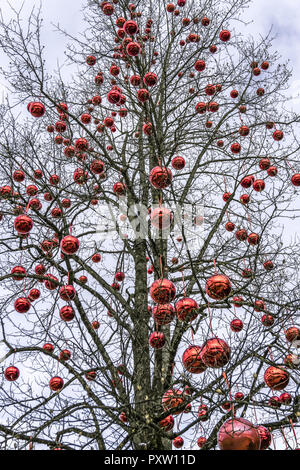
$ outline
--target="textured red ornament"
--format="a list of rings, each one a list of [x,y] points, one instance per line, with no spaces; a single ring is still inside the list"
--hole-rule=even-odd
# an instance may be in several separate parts
[[[216,300],[222,300],[229,296],[231,292],[231,284],[230,280],[227,276],[219,274],[216,274],[209,278],[206,283],[206,293],[212,298]]]
[[[174,285],[170,280],[166,279],[159,279],[155,281],[154,281],[150,288],[150,295],[154,302],[160,304],[164,304],[169,303],[174,299],[176,292],[175,286]]]
[[[166,341],[164,333],[160,332],[154,332],[150,335],[149,339],[149,343],[152,348],[157,349],[161,349],[165,345],[165,341]]]
[[[177,409],[179,408],[183,408],[186,398],[183,391],[178,389],[169,389],[169,390],[165,392],[162,398],[162,404],[165,411],[170,411],[173,415],[177,415],[183,412],[183,409],[178,411]]]
[[[182,298],[177,302],[175,307],[176,311],[177,317],[180,321],[187,321],[192,322],[197,316],[199,307],[197,303],[194,299],[188,298]]]
[[[272,315],[266,314],[262,316],[261,321],[264,326],[268,327],[273,325],[274,323],[274,317]]]
[[[49,382],[49,386],[52,391],[59,391],[63,388],[64,382],[62,378],[58,376],[54,376],[56,377],[51,378]]]
[[[266,384],[270,389],[278,391],[283,389],[288,385],[289,381],[289,373],[285,370],[282,368],[271,366],[265,371],[264,378]]]
[[[180,156],[177,156],[172,159],[172,167],[176,170],[180,170],[184,168],[185,166],[185,160],[184,158]]]
[[[295,326],[288,328],[285,333],[286,338],[288,342],[292,343],[296,341],[300,341],[300,329],[297,327],[293,327]]]
[[[260,446],[259,450],[265,450],[270,446],[271,442],[271,435],[268,429],[265,427],[261,425],[257,426],[257,428],[260,438]]]
[[[97,376],[97,372],[94,370],[92,370],[88,372],[85,375],[86,379],[90,381],[94,381],[95,380]]]
[[[76,296],[76,292],[75,288],[71,285],[66,285],[62,287],[61,287],[59,291],[59,292],[61,299],[66,300],[64,301],[69,301],[73,300]]]
[[[151,183],[155,188],[160,189],[164,189],[170,185],[173,177],[171,172],[170,169],[164,167],[156,166],[151,170],[149,178]]]
[[[173,440],[173,445],[174,447],[180,449],[178,448],[182,448],[184,444],[184,440],[179,436],[177,437]]]
[[[230,359],[230,348],[227,343],[223,340],[219,338],[213,338],[206,341],[202,347],[201,352],[201,358],[204,363],[207,367],[218,368],[222,367],[226,365]]]
[[[264,180],[260,179],[253,181],[253,189],[258,192],[260,192],[264,190],[265,188],[265,184]]]
[[[76,253],[78,251],[79,247],[79,240],[75,237],[71,235],[67,235],[62,239],[61,244],[60,246],[63,253],[67,255],[71,255]]]
[[[20,266],[16,266],[11,270],[12,278],[17,281],[24,279],[24,278],[26,275],[26,269],[24,267]]]
[[[238,154],[239,152],[240,154],[241,149],[241,145],[238,143],[234,143],[231,145],[231,149],[232,153]]]
[[[11,367],[6,368],[4,372],[4,376],[6,380],[11,382],[17,380],[20,374],[19,370],[18,368],[14,366],[9,366]]]
[[[126,194],[126,188],[125,184],[121,182],[116,182],[113,187],[113,191],[116,195],[121,196]]]
[[[136,42],[131,42],[127,45],[126,50],[127,54],[132,57],[134,57],[140,54],[141,53],[141,49],[140,45]]]
[[[42,117],[45,113],[45,107],[42,103],[38,102],[30,102],[27,106],[27,110],[30,112],[32,116],[38,118]]]
[[[219,38],[220,36],[221,41],[226,42],[230,40],[231,34],[228,30],[222,30],[220,33]]]
[[[254,233],[250,233],[248,237],[248,243],[251,245],[257,245],[259,242],[260,238],[258,234]]]
[[[169,324],[173,320],[175,315],[175,311],[174,307],[170,304],[157,304],[153,309],[153,313],[152,315],[155,322],[159,325],[165,325]]]
[[[33,227],[33,222],[31,218],[29,216],[25,215],[20,215],[15,219],[14,226],[16,230],[19,234],[28,234],[31,230]]]
[[[273,134],[273,139],[276,141],[281,141],[283,139],[284,135],[282,131],[278,130],[276,130]]]
[[[189,372],[196,374],[198,374],[204,372],[207,368],[207,367],[204,363],[201,358],[201,346],[193,345],[192,345],[187,348],[183,354],[182,359],[183,365],[185,369]]]
[[[72,321],[75,315],[74,309],[70,306],[65,306],[60,309],[60,318],[66,322]]]
[[[230,326],[231,330],[235,332],[239,332],[242,331],[243,327],[243,322],[239,319],[235,319],[231,321]]]
[[[14,306],[15,310],[19,313],[21,313],[23,314],[28,312],[30,308],[31,304],[28,298],[22,297],[20,297],[15,301]]]
[[[71,352],[69,350],[65,349],[60,352],[59,360],[60,359],[62,361],[68,361],[71,357]]]
[[[259,450],[260,446],[260,437],[259,433],[257,429],[252,423],[245,419],[241,418],[233,418],[225,422],[221,427],[218,434],[218,443],[221,450]]]
[[[160,427],[164,429],[166,431],[171,431],[173,429],[174,425],[174,419],[172,415],[170,415],[160,421]]]
[[[96,64],[96,57],[94,56],[88,56],[86,59],[86,63],[90,66],[92,66]]]

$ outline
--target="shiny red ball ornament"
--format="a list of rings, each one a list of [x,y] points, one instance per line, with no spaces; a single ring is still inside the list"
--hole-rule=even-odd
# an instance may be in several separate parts
[[[226,202],[230,199],[230,198],[232,195],[231,193],[227,192],[225,193],[224,193],[222,197],[225,203]]]
[[[172,159],[172,167],[176,170],[180,170],[184,168],[185,166],[185,160],[184,158],[180,156],[177,156]]]
[[[266,314],[262,316],[261,321],[264,326],[268,327],[273,325],[274,323],[274,318],[273,316],[269,314]]]
[[[86,379],[89,381],[93,381],[95,380],[97,376],[97,372],[94,370],[90,370],[92,371],[88,371],[85,375]]]
[[[282,390],[288,385],[289,381],[289,374],[285,369],[273,366],[270,366],[265,372],[264,376],[264,380],[266,384],[270,389],[275,390],[277,391]]]
[[[78,138],[75,143],[75,147],[79,150],[85,151],[89,149],[89,145],[88,141],[84,138]]]
[[[206,68],[206,64],[204,60],[197,60],[195,64],[194,63],[194,67],[198,72],[202,71]]]
[[[21,215],[17,217],[14,222],[14,226],[16,230],[19,234],[27,234],[32,230],[33,226],[33,221],[29,216],[25,215]]]
[[[129,20],[124,23],[123,28],[125,31],[127,35],[131,36],[135,35],[138,31],[139,30],[138,26],[136,22],[132,20]]]
[[[245,419],[241,418],[232,418],[225,422],[221,427],[218,434],[218,443],[221,450],[259,450],[260,446],[260,437],[259,433],[257,429],[252,423]]]
[[[101,260],[101,255],[99,253],[95,253],[92,257],[93,258],[91,258],[94,263],[99,263]]]
[[[96,64],[96,57],[94,56],[88,56],[86,59],[86,63],[90,66],[92,66]]]
[[[241,126],[239,130],[239,134],[242,136],[248,136],[250,131],[250,130],[247,126],[243,125],[244,126]]]
[[[173,306],[170,304],[158,304],[153,308],[153,312],[152,315],[155,322],[159,325],[166,325],[170,323],[171,323],[174,318],[175,314],[175,310]]]
[[[268,175],[272,177],[276,176],[278,172],[278,169],[274,166],[270,166],[267,171]]]
[[[240,153],[241,149],[241,145],[238,143],[234,143],[231,145],[231,149],[232,153],[236,154]]]
[[[208,111],[213,112],[217,112],[219,109],[219,104],[215,102],[210,102],[208,105]]]
[[[258,245],[260,238],[258,234],[254,233],[250,233],[248,237],[248,243],[253,246],[254,246]]]
[[[233,332],[238,332],[242,331],[243,327],[243,322],[239,319],[235,318],[237,319],[233,319],[230,324],[230,327]]]
[[[24,181],[25,177],[25,173],[21,170],[17,170],[13,173],[13,177],[14,181],[19,183]]]
[[[60,352],[59,359],[64,362],[64,361],[68,361],[71,357],[71,352],[69,350],[65,349]]]
[[[44,277],[47,277],[47,280],[45,280],[44,284],[47,289],[50,290],[55,290],[58,286],[58,278],[51,274],[48,274]],[[56,282],[53,282],[54,281]]]
[[[20,374],[19,370],[18,368],[14,366],[9,366],[11,367],[6,368],[4,372],[4,376],[6,380],[11,382],[17,380]]]
[[[177,415],[183,412],[183,409],[179,410],[177,409],[179,408],[183,408],[186,398],[184,392],[181,390],[177,389],[173,388],[175,389],[170,389],[164,393],[163,397],[162,398],[162,404],[165,411],[170,411],[173,415]]]
[[[182,298],[176,303],[175,308],[177,316],[177,318],[181,321],[187,321],[191,322],[197,317],[198,313],[199,306],[195,300],[190,298]]]
[[[235,234],[236,239],[240,241],[244,241],[248,238],[248,234],[246,230],[244,229],[239,229]]]
[[[156,228],[162,230],[169,228],[172,222],[173,218],[172,212],[168,209],[164,207],[156,207],[151,213],[150,220],[151,218],[151,224]]]
[[[233,89],[230,93],[230,96],[235,99],[236,98],[239,96],[239,92],[238,91],[234,89],[234,91]]]
[[[63,321],[68,322],[73,320],[75,316],[75,314],[74,310],[71,306],[67,305],[69,306],[65,306],[60,309],[60,317]]]
[[[122,196],[126,194],[126,188],[125,184],[121,182],[118,182],[114,184],[113,188],[113,192],[118,196]]]
[[[230,232],[234,231],[235,227],[235,223],[234,225],[233,223],[229,221],[229,223],[228,221],[225,225],[225,229]]]
[[[218,368],[225,366],[229,362],[231,353],[230,348],[227,343],[223,340],[218,337],[207,340],[202,347],[201,352],[201,358],[204,363],[207,367]]]
[[[170,303],[174,298],[176,293],[176,290],[174,285],[170,280],[166,279],[159,279],[155,281],[154,281],[150,288],[150,295],[152,299],[155,303],[162,304]]]
[[[164,333],[160,332],[154,332],[150,335],[149,339],[149,343],[152,348],[156,349],[160,349],[164,347],[166,339]]]
[[[62,287],[61,287],[59,291],[60,298],[66,301],[70,301],[74,299],[76,296],[76,292],[75,288],[71,285],[66,285]]]
[[[202,449],[206,443],[207,441],[208,440],[204,437],[199,437],[197,441],[197,444],[200,449]]]
[[[64,386],[64,382],[62,378],[58,376],[54,376],[56,377],[51,378],[49,382],[49,386],[51,390],[56,392],[60,391],[63,387]]]
[[[30,102],[27,106],[27,110],[30,112],[32,116],[38,118],[42,117],[45,113],[45,107],[42,103],[38,102]]]
[[[21,313],[23,314],[28,312],[30,308],[31,304],[28,298],[22,297],[20,297],[15,301],[14,306],[15,310],[19,313]]]
[[[297,173],[293,175],[291,179],[292,184],[297,187],[300,186],[300,174],[297,174]]]
[[[116,281],[121,282],[125,279],[125,273],[123,272],[117,272],[115,275],[115,277]]]
[[[138,56],[141,52],[141,48],[139,44],[140,43],[135,42],[131,42],[127,45],[126,50],[127,54],[132,57],[134,57]]]
[[[275,396],[271,397],[270,398],[268,401],[268,404],[273,408],[279,408],[281,407],[281,403],[279,397]]]
[[[44,199],[49,202],[53,200],[53,197],[51,193],[47,192],[44,194]]]
[[[205,404],[201,404],[199,407],[198,412],[198,418],[202,421],[207,421],[209,419],[208,412],[209,411],[207,406]]]
[[[150,181],[153,186],[158,189],[164,189],[170,185],[173,177],[171,171],[167,168],[159,166],[156,166],[151,170],[149,178]]]
[[[79,280],[81,284],[86,284],[87,282],[87,277],[83,275],[79,277]]]
[[[104,163],[100,160],[95,160],[91,163],[90,168],[91,172],[95,174],[101,174],[105,171],[105,167]]]
[[[201,358],[201,346],[194,345],[190,345],[184,352],[182,358],[182,362],[185,369],[189,372],[194,374],[198,374],[204,372],[207,368],[207,367],[204,363]]]
[[[156,73],[150,72],[146,74],[145,73],[144,80],[144,84],[147,86],[151,87],[153,86],[157,83],[158,79],[157,75],[155,74]]]
[[[183,447],[184,443],[183,437],[182,439],[180,436],[177,436],[173,441],[173,446],[178,449]]]
[[[54,346],[50,343],[46,343],[43,345],[43,349],[45,352],[52,353],[53,353],[54,349]]]
[[[285,336],[288,342],[293,343],[291,344],[296,343],[297,346],[297,344],[300,340],[300,329],[297,327],[294,326],[289,328],[285,331]]]
[[[264,180],[260,179],[253,181],[253,189],[258,192],[260,192],[264,190],[265,188],[265,184]]]
[[[112,89],[107,95],[107,98],[108,102],[112,104],[116,104],[116,105],[120,103],[121,97],[122,96],[120,92],[117,90]],[[106,126],[109,127],[111,126]]]
[[[75,254],[78,251],[79,247],[79,240],[75,237],[71,235],[67,235],[62,239],[60,247],[61,247],[61,250],[64,254],[69,255]]]
[[[12,278],[17,281],[24,279],[27,273],[25,268],[21,266],[15,266],[11,271]]]
[[[94,321],[93,321],[91,325],[94,330],[96,330],[100,328],[100,323],[96,320]]]
[[[170,415],[160,421],[160,427],[166,431],[167,432],[172,430],[174,426],[174,419],[172,415]]]
[[[206,103],[202,102],[198,102],[195,108],[197,113],[202,114],[203,114],[207,111],[207,107]]]
[[[281,141],[283,139],[284,135],[282,131],[278,130],[276,130],[273,134],[273,139],[276,141]]]
[[[265,450],[270,446],[271,442],[271,434],[267,428],[261,425],[257,426],[257,428],[260,438],[260,446],[259,450]]]
[[[236,401],[239,401],[244,399],[244,394],[241,392],[237,392],[234,397]]]
[[[290,394],[285,392],[286,393],[282,393],[279,398],[281,403],[285,405],[287,405],[291,404],[292,400],[292,398]]]
[[[274,265],[272,261],[271,260],[267,260],[269,261],[266,261],[263,265],[265,269],[265,270],[270,271],[274,269]]]
[[[249,175],[245,177],[241,180],[241,181],[240,185],[244,188],[250,188],[252,185],[255,179],[253,175]]]
[[[221,41],[225,42],[229,41],[231,37],[231,33],[227,30],[223,30],[221,31],[219,36]]]
[[[28,298],[30,302],[37,300],[40,296],[40,291],[38,289],[34,288],[32,289],[31,289],[29,293]]]
[[[233,305],[237,308],[241,307],[243,303],[243,298],[239,296],[235,296],[234,298],[233,296],[232,302],[233,300]]]
[[[230,280],[227,276],[219,274],[215,274],[208,279],[206,283],[206,292],[209,296],[210,297],[216,300],[222,300],[229,296],[232,288]]]
[[[250,200],[250,196],[248,194],[244,194],[240,196],[240,202],[245,205],[247,205],[248,204]]]

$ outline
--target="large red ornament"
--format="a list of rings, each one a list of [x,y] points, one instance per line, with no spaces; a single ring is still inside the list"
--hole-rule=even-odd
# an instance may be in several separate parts
[[[38,102],[31,102],[27,105],[27,109],[31,114],[32,116],[37,118],[42,117],[45,113],[45,107],[42,103]]]
[[[282,390],[288,385],[289,381],[289,374],[285,369],[277,367],[271,366],[265,371],[264,378],[264,380],[266,384],[270,389],[275,390],[277,391]]]
[[[174,419],[172,415],[170,415],[160,421],[160,427],[164,429],[166,431],[171,431],[173,429],[174,425]]]
[[[169,303],[174,299],[176,292],[175,286],[174,285],[170,280],[166,279],[159,279],[155,281],[154,281],[150,288],[150,295],[154,302],[160,304],[164,304]]]
[[[153,309],[153,313],[152,315],[155,322],[159,325],[166,325],[170,323],[173,319],[175,315],[175,311],[174,307],[170,304],[157,304]]]
[[[201,373],[207,369],[207,367],[204,363],[201,358],[201,346],[193,345],[192,345],[187,348],[183,354],[182,359],[183,365],[185,369],[189,372],[196,374],[197,374]]]
[[[173,177],[171,171],[167,168],[159,166],[155,167],[151,170],[149,178],[151,183],[155,188],[160,189],[164,189],[170,185]]]
[[[75,315],[74,309],[70,306],[65,306],[60,309],[60,318],[66,322],[72,321]]]
[[[206,293],[212,298],[216,300],[222,300],[229,296],[231,292],[231,288],[232,289],[230,280],[227,276],[219,274],[216,274],[209,278],[206,283]]]
[[[28,298],[22,297],[21,297],[17,299],[14,304],[15,309],[18,313],[22,313],[23,314],[28,312],[30,308],[31,304]]]
[[[24,279],[24,278],[26,275],[26,269],[24,267],[20,266],[14,266],[16,267],[12,268],[11,273],[14,280],[18,281]]]
[[[201,352],[201,358],[204,363],[207,367],[218,368],[222,367],[226,365],[230,359],[230,348],[227,343],[223,340],[218,337],[207,340],[202,347]]]
[[[218,443],[221,450],[260,450],[260,437],[259,433],[257,429],[252,423],[245,419],[241,418],[232,418],[225,422],[221,427],[218,434]]]
[[[156,74],[152,72],[148,72],[150,73],[145,74],[144,78],[144,82],[146,86],[150,86],[150,87],[154,86],[157,82],[158,79]]]
[[[125,184],[121,182],[116,182],[113,187],[113,191],[116,195],[121,196],[125,195],[126,193],[126,188]]]
[[[61,250],[64,254],[69,255],[75,254],[78,251],[79,247],[79,240],[75,237],[71,235],[67,235],[62,239],[60,247],[61,247]]]
[[[163,230],[169,228],[172,222],[173,218],[172,212],[168,209],[164,207],[156,207],[151,213],[150,220],[151,218],[151,224],[158,229]]]
[[[58,376],[54,376],[56,377],[51,378],[49,382],[49,386],[52,391],[56,391],[57,392],[61,390],[63,388],[64,382],[62,378]]]
[[[50,353],[53,353],[54,349],[54,346],[53,345],[49,343],[45,343],[43,346],[43,350]]]
[[[300,187],[300,174],[297,174],[297,173],[293,175],[291,179],[291,181],[293,185],[298,187],[299,185]]]
[[[226,42],[230,40],[231,34],[228,30],[222,30],[220,33],[219,38],[220,36],[221,41]]]
[[[185,160],[184,158],[180,156],[177,156],[172,159],[172,167],[176,170],[180,170],[184,168],[185,166]]]
[[[149,343],[152,348],[157,349],[161,349],[165,345],[165,341],[166,341],[164,333],[160,332],[154,332],[150,335],[149,339]]]
[[[177,415],[183,412],[184,411],[183,406],[185,402],[186,398],[184,393],[182,390],[176,389],[171,389],[167,391],[163,394],[162,400],[162,404],[165,411],[170,411],[173,415]],[[178,408],[182,408],[182,409],[178,411]]]
[[[45,287],[49,290],[55,290],[57,288],[58,284],[58,278],[51,274],[49,274],[44,277],[47,277],[47,281],[46,279],[44,283]],[[52,282],[55,281],[57,282]]]
[[[136,42],[130,42],[127,46],[126,51],[129,56],[134,57],[140,54],[141,53],[141,49],[140,45]]]
[[[260,438],[260,446],[259,450],[265,450],[270,446],[271,442],[271,435],[268,429],[265,427],[261,425],[257,426],[257,428]]]
[[[70,301],[74,299],[76,296],[76,292],[75,288],[71,285],[66,285],[62,287],[61,287],[59,291],[60,298],[66,301]]]
[[[4,372],[4,376],[6,380],[11,382],[17,380],[20,374],[19,370],[18,368],[14,366],[9,366],[11,367],[6,368]]]
[[[287,341],[293,344],[294,342],[297,347],[297,345],[300,340],[300,329],[297,327],[294,326],[289,328],[285,331],[285,334]]]
[[[237,319],[232,320],[230,324],[231,331],[238,332],[242,331],[243,327],[243,322],[239,319],[235,318]]]
[[[276,141],[281,141],[283,139],[284,135],[282,131],[278,130],[276,130],[273,134],[273,139]]]
[[[175,306],[177,317],[180,321],[187,321],[192,322],[197,316],[199,307],[197,303],[194,299],[188,298],[182,298],[177,302]]]
[[[14,226],[16,230],[19,234],[28,234],[31,230],[33,227],[33,222],[31,218],[29,216],[25,215],[20,215],[15,219]]]
[[[24,181],[25,177],[25,173],[21,170],[17,170],[13,173],[13,177],[14,181],[19,182],[19,183]]]

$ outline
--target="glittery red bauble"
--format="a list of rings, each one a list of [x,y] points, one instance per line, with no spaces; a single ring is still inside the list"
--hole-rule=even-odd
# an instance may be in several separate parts
[[[21,297],[17,299],[14,304],[14,307],[16,311],[23,314],[28,312],[30,308],[31,304],[28,298],[22,297]]]
[[[254,179],[255,179],[253,175],[249,175],[245,177],[244,177],[241,182],[242,183],[240,183],[243,188],[250,188],[254,181]]]
[[[288,385],[289,381],[289,373],[285,370],[282,368],[271,366],[265,371],[264,378],[264,380],[266,384],[270,389],[275,390],[277,391],[282,390]]]
[[[259,450],[265,450],[270,446],[271,442],[271,435],[268,429],[261,425],[257,426],[257,428],[260,438],[260,446]]]
[[[139,91],[138,89],[137,96],[138,100],[143,103],[147,101],[149,99],[150,95],[150,94],[147,89],[140,89]]]
[[[64,382],[62,378],[58,376],[54,376],[56,377],[51,378],[49,382],[49,386],[52,391],[59,391],[63,388]]]
[[[150,346],[156,349],[162,349],[165,344],[165,337],[164,333],[160,332],[154,332],[150,335],[149,340],[149,342]]]
[[[234,397],[236,401],[243,400],[244,398],[244,394],[241,392],[237,392]]]
[[[76,292],[75,288],[71,285],[66,285],[62,287],[61,287],[59,291],[60,298],[66,301],[70,301],[74,299],[76,296]]]
[[[132,57],[135,57],[141,53],[141,49],[140,45],[136,42],[131,42],[127,45],[126,50],[127,54]]]
[[[100,160],[95,160],[91,163],[90,168],[91,172],[98,175],[103,173],[105,171],[105,167],[104,163]]]
[[[154,281],[150,288],[150,295],[154,302],[160,304],[164,304],[169,303],[174,299],[176,292],[175,286],[174,285],[170,280],[166,279],[159,279],[155,281]]]
[[[71,235],[67,235],[62,239],[60,247],[62,252],[67,255],[71,255],[77,252],[79,248],[79,240],[75,237]]]
[[[240,241],[244,241],[248,238],[248,234],[246,230],[245,229],[242,229],[238,230],[235,234],[236,239]]]
[[[219,38],[220,36],[221,41],[225,42],[229,41],[230,37],[231,37],[231,33],[227,30],[222,30],[220,33]]]
[[[135,35],[138,31],[138,26],[136,22],[132,20],[129,20],[125,22],[123,28],[125,31],[129,36]]]
[[[96,64],[96,57],[94,56],[88,56],[86,59],[86,63],[90,66],[92,66]]]
[[[47,279],[44,283],[45,287],[49,290],[55,290],[58,286],[59,285],[54,282],[51,281],[56,281],[58,284],[58,278],[51,274],[47,274],[49,275],[46,275]]]
[[[300,187],[300,174],[294,174],[291,179],[291,181],[293,185],[298,187],[299,185]]]
[[[25,215],[20,215],[15,219],[14,226],[16,230],[19,234],[28,234],[31,230],[33,227],[33,222],[31,218],[29,216]]]
[[[218,274],[216,274],[209,278],[206,283],[206,293],[212,298],[216,300],[222,300],[229,296],[231,292],[231,283],[228,277],[224,275]]]
[[[229,221],[229,223],[228,221],[225,225],[225,229],[230,232],[232,232],[235,228],[235,224],[233,224],[233,223]]]
[[[202,71],[206,68],[206,64],[204,60],[197,60],[194,66],[195,69],[200,72],[201,71]]]
[[[149,178],[151,183],[155,188],[159,189],[163,189],[167,187],[171,184],[172,180],[172,174],[170,170],[167,168],[159,166],[155,167],[151,170]]]
[[[107,99],[109,103],[114,104],[119,104],[121,99],[121,93],[117,90],[111,90],[107,95]]]
[[[70,306],[65,306],[60,309],[60,318],[66,322],[72,321],[75,315],[74,309]]]
[[[185,369],[189,372],[196,374],[197,374],[201,373],[207,369],[207,367],[203,362],[200,355],[201,351],[201,346],[193,345],[192,345],[187,348],[183,354],[182,359],[183,365]]]
[[[285,392],[286,393],[282,393],[279,398],[281,402],[282,403],[286,405],[288,405],[292,402],[292,398],[290,394]]]
[[[203,448],[207,441],[208,440],[204,437],[199,437],[197,441],[197,444],[200,449]]]
[[[221,427],[218,434],[218,443],[221,450],[259,450],[260,446],[260,436],[256,427],[252,423],[245,419],[241,418],[233,418],[225,422]]]
[[[174,425],[174,419],[172,415],[170,415],[160,421],[160,427],[164,429],[165,431],[169,431],[173,429]]]
[[[197,113],[202,114],[206,113],[207,107],[206,103],[202,102],[198,102],[195,108]]]
[[[201,358],[204,363],[207,367],[218,368],[222,367],[226,365],[230,359],[230,348],[227,343],[223,340],[219,338],[213,338],[206,341],[202,347],[201,352]]]
[[[88,150],[89,146],[89,145],[88,141],[84,138],[78,138],[75,143],[75,147],[79,150],[86,151],[84,150]]]
[[[231,321],[230,326],[231,330],[235,332],[239,332],[242,331],[243,327],[243,322],[239,319],[235,319]]]
[[[272,315],[266,314],[262,316],[261,321],[264,326],[268,327],[273,325],[274,323],[274,317]]]
[[[165,411],[170,411],[173,415],[177,415],[183,412],[183,409],[178,411],[177,409],[179,408],[183,408],[186,398],[183,391],[178,389],[169,389],[169,390],[165,392],[162,398],[162,404]]]
[[[264,190],[265,188],[265,184],[264,180],[260,179],[253,181],[253,189],[258,192],[260,192]]]
[[[31,302],[37,300],[40,296],[40,292],[39,290],[34,288],[35,289],[31,289],[29,293],[28,298]]]
[[[11,367],[6,368],[4,372],[5,379],[8,381],[13,381],[17,380],[20,374],[19,370],[18,368],[14,366],[9,366]]]
[[[175,306],[177,317],[180,321],[186,321],[192,322],[197,316],[199,307],[197,303],[194,299],[188,298],[182,298],[177,302]]]
[[[37,118],[42,117],[45,113],[45,107],[42,103],[38,102],[31,102],[27,105],[27,109],[31,114],[32,116]]]
[[[49,343],[45,343],[43,347],[43,351],[44,350],[47,352],[52,353],[54,351],[54,347],[53,345]]]
[[[169,324],[173,320],[175,315],[175,311],[174,307],[170,304],[157,304],[153,309],[153,313],[152,315],[155,322],[159,325],[165,325]]]
[[[156,74],[152,72],[148,72],[150,73],[145,74],[144,78],[144,82],[146,86],[150,86],[150,87],[154,86],[157,82],[158,79]]]

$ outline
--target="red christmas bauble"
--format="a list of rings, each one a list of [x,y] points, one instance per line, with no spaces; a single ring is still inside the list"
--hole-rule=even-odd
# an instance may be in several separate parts
[[[180,156],[177,156],[172,159],[172,167],[176,170],[180,170],[184,168],[185,166],[185,160],[184,158]]]
[[[242,179],[241,183],[240,183],[243,188],[250,188],[254,181],[254,177],[253,175],[249,175],[247,176]]]
[[[229,296],[231,292],[231,288],[232,289],[230,280],[227,276],[219,274],[216,274],[209,278],[206,283],[206,293],[212,298],[216,300],[222,300]]]
[[[207,368],[207,367],[204,363],[201,358],[201,346],[193,345],[192,345],[187,348],[183,354],[182,359],[183,365],[186,370],[194,374],[198,374],[204,372]]]
[[[152,72],[148,72],[150,73],[145,74],[144,78],[144,82],[146,86],[150,86],[150,87],[154,86],[157,82],[158,79],[156,74]]]
[[[45,352],[53,353],[54,349],[54,346],[53,345],[49,343],[45,343],[43,346],[43,350],[47,351]]]
[[[14,306],[15,310],[19,313],[21,313],[23,314],[28,312],[30,308],[31,304],[28,298],[22,297],[20,297],[15,301]]]
[[[166,279],[159,279],[155,281],[154,281],[150,288],[150,295],[154,302],[160,304],[164,304],[169,303],[174,299],[176,292],[175,286],[174,285],[170,280]]]
[[[174,419],[172,415],[170,415],[160,421],[160,427],[167,431],[167,432],[172,430],[174,426]]]
[[[13,173],[13,177],[14,181],[19,182],[23,182],[25,178],[25,173],[21,170],[17,170]]]
[[[175,310],[173,306],[170,304],[157,304],[153,309],[153,313],[152,315],[155,322],[159,325],[166,325],[170,323],[171,323],[174,318],[175,314]]]
[[[75,237],[71,235],[67,235],[62,239],[60,247],[61,247],[61,250],[64,254],[69,255],[75,254],[78,251],[79,247],[79,240]]]
[[[152,348],[156,349],[160,349],[164,347],[166,339],[164,333],[160,332],[154,332],[150,335],[149,339],[149,343]]]
[[[264,190],[265,188],[265,181],[261,179],[260,179],[253,181],[253,189],[258,192],[260,192]]]
[[[165,411],[170,411],[173,415],[177,415],[183,412],[183,409],[179,410],[177,409],[179,408],[183,408],[184,402],[185,404],[186,398],[184,392],[181,390],[177,389],[173,388],[175,389],[170,389],[164,393],[163,397],[162,398],[162,404]]]
[[[11,270],[12,278],[17,281],[24,279],[25,276],[26,278],[26,270],[24,267],[20,266],[16,266]]]
[[[11,367],[6,368],[4,372],[4,376],[6,380],[11,382],[17,380],[20,374],[19,370],[18,368],[14,366],[9,366]]]
[[[31,230],[33,227],[33,222],[31,218],[29,216],[25,215],[21,215],[17,217],[14,222],[14,226],[16,230],[19,234],[28,234]]]
[[[227,30],[222,30],[220,33],[219,38],[220,36],[221,41],[225,42],[229,41],[231,37],[231,33]]]
[[[71,306],[67,305],[69,306],[65,306],[60,309],[60,317],[63,321],[67,322],[72,321],[75,316],[75,314],[74,310]]]
[[[56,377],[51,378],[49,382],[49,386],[52,391],[59,391],[63,388],[64,382],[62,378],[58,376],[54,376]]]
[[[244,394],[241,392],[237,392],[234,397],[236,401],[243,400],[244,398]]]
[[[237,308],[241,307],[243,303],[243,298],[239,296],[235,296],[234,298],[233,296],[232,302],[233,300],[233,305]]]
[[[282,393],[279,398],[281,402],[282,403],[286,405],[288,405],[292,402],[292,398],[290,394],[285,392],[286,393]]]
[[[260,446],[259,450],[265,450],[270,446],[271,442],[271,435],[268,429],[265,427],[261,425],[257,426],[257,428],[260,438]]]
[[[239,332],[242,331],[243,327],[243,322],[241,320],[236,318],[231,321],[230,326],[231,330],[235,332]]]
[[[94,370],[90,370],[92,371],[88,371],[85,375],[86,379],[90,381],[94,381],[95,380],[97,376],[97,372]]]
[[[170,185],[172,181],[172,174],[170,170],[167,168],[158,166],[156,167],[155,167],[151,170],[149,178],[151,183],[155,188],[160,189],[164,189]]]
[[[180,321],[187,321],[192,322],[197,316],[199,307],[197,303],[194,299],[188,298],[182,298],[177,302],[175,306],[177,317]]]
[[[282,131],[278,130],[276,130],[273,134],[273,139],[276,141],[281,141],[283,139],[284,135]]]
[[[268,327],[273,325],[274,323],[274,317],[272,315],[266,314],[262,316],[261,321],[264,326]]]
[[[289,381],[289,374],[285,369],[273,366],[270,366],[265,372],[264,376],[264,380],[266,384],[270,389],[275,390],[277,391],[282,390],[288,385]]]
[[[121,196],[125,195],[126,193],[126,188],[125,184],[121,182],[116,182],[113,187],[113,191],[116,195]]]
[[[34,288],[32,289],[31,289],[29,293],[28,298],[30,302],[37,300],[40,296],[40,291],[38,289]]]
[[[164,207],[156,207],[151,213],[150,220],[151,218],[151,224],[158,229],[163,230],[169,228],[172,222],[173,218],[172,212],[168,209]]]
[[[288,342],[292,343],[292,345],[298,346],[298,344],[300,340],[300,329],[297,327],[294,326],[289,328],[285,331],[285,335]]]
[[[231,146],[231,151],[236,154],[240,153],[241,149],[241,145],[238,143],[233,143]]]
[[[75,288],[71,285],[66,285],[62,287],[61,287],[59,291],[60,298],[66,301],[70,301],[74,299],[76,296],[76,292]]]
[[[207,441],[208,440],[204,437],[199,437],[197,441],[197,444],[200,449],[203,448]]]
[[[55,290],[58,286],[58,278],[51,274],[48,274],[44,277],[47,277],[47,280],[45,280],[44,284],[47,289],[50,290]],[[55,281],[57,281],[56,282],[52,282]],[[57,284],[55,283],[57,282]]]
[[[174,447],[180,449],[178,448],[182,448],[184,444],[184,440],[179,436],[177,437],[173,440],[173,445]]]
[[[300,174],[297,174],[297,173],[293,175],[291,179],[291,181],[293,185],[298,187],[299,185],[300,187]]]
[[[223,340],[219,338],[213,338],[206,341],[202,347],[201,352],[201,358],[204,363],[207,367],[218,368],[222,367],[226,365],[230,359],[230,348],[227,343]]]
[[[71,352],[69,350],[65,349],[60,352],[59,359],[62,361],[68,361],[71,357]]]
[[[37,118],[42,117],[45,113],[45,107],[42,103],[38,102],[31,102],[27,105],[27,109],[31,114],[32,116]]]
[[[245,419],[241,418],[232,418],[225,422],[221,427],[218,434],[218,443],[221,450],[259,450],[260,446],[260,437],[259,433],[257,429],[252,423]]]
[[[250,233],[248,237],[248,243],[253,246],[258,244],[260,239],[259,235],[255,233]]]

